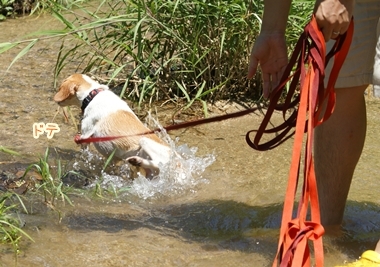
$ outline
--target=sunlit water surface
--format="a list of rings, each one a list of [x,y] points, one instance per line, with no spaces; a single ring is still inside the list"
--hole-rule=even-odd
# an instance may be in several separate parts
[[[61,159],[65,171],[83,172],[90,181],[75,186],[82,187],[82,191],[74,191],[69,195],[73,205],[59,200],[55,211],[48,207],[42,202],[41,197],[28,195],[30,200],[26,201],[29,214],[19,214],[24,230],[30,234],[34,242],[22,238],[21,252],[17,260],[18,266],[188,266],[270,266],[276,251],[281,212],[281,205],[286,187],[292,144],[292,140],[269,152],[258,152],[251,149],[245,144],[244,134],[249,130],[257,128],[263,116],[260,112],[237,119],[161,134],[182,157],[181,161],[185,172],[175,172],[172,165],[166,166],[159,178],[150,181],[141,176],[132,181],[124,178],[129,175],[128,165],[110,167],[102,171],[105,160],[99,156],[93,148],[81,149],[72,141],[77,129],[71,124],[67,124],[61,114],[55,116],[58,107],[52,100],[55,91],[52,72],[60,41],[45,41],[33,48],[34,52],[26,55],[6,72],[8,66],[18,52],[14,50],[0,56],[0,145],[19,151],[24,156],[18,157],[0,154],[0,166],[2,170],[37,161],[49,147],[52,168]],[[368,135],[366,145],[353,182],[342,230],[337,229],[324,238],[326,267],[356,259],[364,250],[373,248],[380,235],[380,201],[379,197],[380,139],[379,101],[368,97]],[[52,17],[42,16],[10,20],[1,23],[0,42],[12,41],[30,32],[61,27]],[[43,136],[38,139],[32,138],[32,123],[37,122],[53,122],[60,126],[61,131],[49,140]],[[15,266],[15,260],[11,248],[2,244],[0,256],[0,266]],[[160,125],[168,124],[165,114],[171,115],[172,111],[164,106],[158,113]],[[75,71],[74,66],[64,70],[61,79]],[[280,116],[274,116],[273,123],[279,122]],[[219,106],[219,112],[228,106]],[[228,108],[233,111],[234,106],[230,104]]]

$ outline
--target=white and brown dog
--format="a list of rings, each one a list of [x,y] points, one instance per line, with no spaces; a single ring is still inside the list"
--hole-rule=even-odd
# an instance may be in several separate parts
[[[84,139],[92,137],[105,137],[124,136],[109,141],[95,142],[94,145],[103,156],[108,157],[116,148],[115,157],[118,159],[124,159],[132,165],[143,169],[147,178],[152,178],[158,175],[160,171],[160,164],[165,164],[169,162],[172,151],[168,144],[154,134],[138,135],[151,131],[137,117],[125,101],[109,90],[108,86],[100,84],[84,74],[73,74],[63,81],[53,100],[62,106],[76,105],[82,108],[83,116],[81,123],[81,134],[78,139]]]

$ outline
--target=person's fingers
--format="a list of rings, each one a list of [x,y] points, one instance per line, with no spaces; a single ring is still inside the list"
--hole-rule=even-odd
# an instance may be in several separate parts
[[[333,31],[331,27],[325,27],[321,29],[323,35],[326,42],[330,40],[332,36],[332,33]]]
[[[254,74],[255,75],[257,71],[258,61],[252,53],[250,57],[250,61],[249,65],[247,78],[249,79],[253,78]]]
[[[270,91],[271,93],[273,89],[277,87],[280,80],[278,76],[279,76],[279,73],[278,72],[271,75],[271,87]]]
[[[282,76],[283,76],[288,64],[288,63],[282,67],[279,72],[279,82],[282,78]]]
[[[262,74],[263,80],[263,95],[266,100],[269,96],[271,89],[271,75],[268,73],[264,73]]]
[[[350,25],[351,21],[351,19],[349,22],[342,25],[341,26],[339,31],[341,35],[342,34],[346,33],[346,32],[348,29]]]
[[[343,34],[346,33],[349,27],[350,23],[345,23],[341,25],[340,26],[340,27],[335,30],[332,31],[331,39],[332,37],[332,39],[336,39],[338,36]]]
[[[271,75],[271,81],[270,86],[271,84],[270,93],[275,89],[275,88],[279,86],[281,81],[282,77],[287,65],[281,67],[279,71]]]
[[[281,81],[283,75],[287,65],[286,65],[282,67],[281,68],[277,73],[277,78],[278,82],[276,86],[278,86]]]
[[[317,22],[324,37],[326,42],[330,40],[331,39],[335,39],[340,35],[345,33],[348,29],[350,22],[346,22],[346,19],[343,23],[340,19],[338,22],[338,20],[334,23],[332,23],[328,21],[322,20],[317,18]]]
[[[341,34],[339,30],[333,30],[331,34],[331,39],[337,39],[340,34]]]

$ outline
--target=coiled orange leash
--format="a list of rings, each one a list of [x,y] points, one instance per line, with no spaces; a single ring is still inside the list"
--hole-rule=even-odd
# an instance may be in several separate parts
[[[353,31],[353,21],[351,21],[348,31],[337,39],[331,51],[326,55],[326,50],[324,38],[318,27],[314,15],[299,39],[279,86],[275,88],[271,95],[268,110],[258,130],[249,131],[246,136],[247,143],[256,150],[267,150],[277,146],[294,135],[294,143],[287,190],[285,198],[277,254],[272,266],[284,267],[288,266],[297,267],[311,266],[310,250],[308,240],[314,241],[315,266],[323,267],[323,250],[322,237],[324,230],[321,223],[317,188],[313,158],[313,151],[314,128],[328,119],[334,110],[335,102],[335,95],[334,86],[340,70],[350,47]],[[303,164],[303,183],[302,192],[298,206],[297,215],[293,218],[293,208],[300,174],[301,160]],[[284,122],[280,125],[271,129],[267,129],[270,118],[275,110],[283,111]],[[327,63],[334,55],[334,63],[326,89],[324,85],[325,67]],[[279,133],[276,137],[263,144],[259,143],[264,133]],[[290,86],[283,104],[278,104],[288,81],[290,81]],[[307,221],[308,206],[310,209],[311,221]],[[253,141],[249,138],[252,132],[256,133]],[[303,148],[303,139],[306,132],[305,146]],[[294,110],[290,116],[286,117],[290,110]],[[298,87],[299,93],[295,92]]]

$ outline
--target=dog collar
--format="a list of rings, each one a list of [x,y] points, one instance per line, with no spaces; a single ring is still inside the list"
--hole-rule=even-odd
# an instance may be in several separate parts
[[[99,92],[103,91],[103,89],[95,89],[91,91],[86,98],[82,101],[82,104],[81,109],[83,113],[85,109],[88,105]]]

